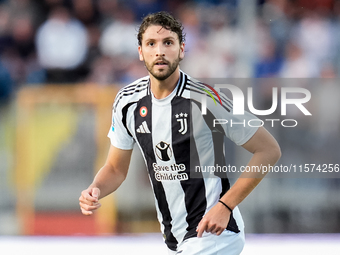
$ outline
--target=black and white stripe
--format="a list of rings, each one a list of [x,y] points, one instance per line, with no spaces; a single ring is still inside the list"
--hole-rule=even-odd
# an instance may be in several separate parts
[[[141,92],[147,89],[149,84],[149,78],[143,78],[123,88],[117,93],[113,107],[114,110],[116,110],[117,105],[118,105],[123,97],[130,96],[137,92]]]

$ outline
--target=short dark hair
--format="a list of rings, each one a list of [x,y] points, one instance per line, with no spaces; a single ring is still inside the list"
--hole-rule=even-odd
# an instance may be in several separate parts
[[[148,15],[144,17],[141,24],[139,28],[138,35],[137,34],[138,43],[141,47],[142,43],[142,36],[149,26],[154,25],[159,25],[166,29],[176,33],[178,36],[180,44],[181,42],[182,44],[185,40],[185,35],[183,32],[183,27],[181,22],[173,17],[172,15],[167,12],[163,11],[155,13],[153,13]]]

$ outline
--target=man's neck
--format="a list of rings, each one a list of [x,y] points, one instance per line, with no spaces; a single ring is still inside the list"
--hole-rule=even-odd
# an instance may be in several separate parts
[[[152,92],[156,99],[161,99],[166,97],[171,94],[171,93],[175,88],[178,82],[180,74],[179,67],[174,71],[174,73],[173,74],[169,76],[166,80],[159,80],[154,77],[150,74],[150,87]]]

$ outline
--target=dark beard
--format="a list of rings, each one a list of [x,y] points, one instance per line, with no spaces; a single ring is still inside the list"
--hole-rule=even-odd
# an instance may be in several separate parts
[[[150,66],[145,62],[144,63],[146,67],[150,74],[158,80],[162,81],[165,80],[172,75],[177,68],[179,64],[180,60],[179,56],[173,63],[169,63],[168,61],[168,69],[165,73],[165,71],[163,71],[159,73],[155,73],[153,70],[153,66],[154,65]]]

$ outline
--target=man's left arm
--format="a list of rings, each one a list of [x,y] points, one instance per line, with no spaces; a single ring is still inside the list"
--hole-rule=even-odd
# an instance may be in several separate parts
[[[247,150],[254,154],[248,164],[249,169],[257,167],[259,170],[261,166],[273,166],[279,159],[281,155],[280,147],[273,136],[264,128],[260,127],[251,139],[242,146]],[[256,176],[251,173],[243,173],[235,183],[220,200],[228,206],[232,210],[247,197],[260,182],[266,173],[254,173]],[[201,237],[204,231],[219,235],[226,229],[229,221],[231,212],[226,206],[221,203],[217,203],[201,220],[197,227],[198,237]]]

